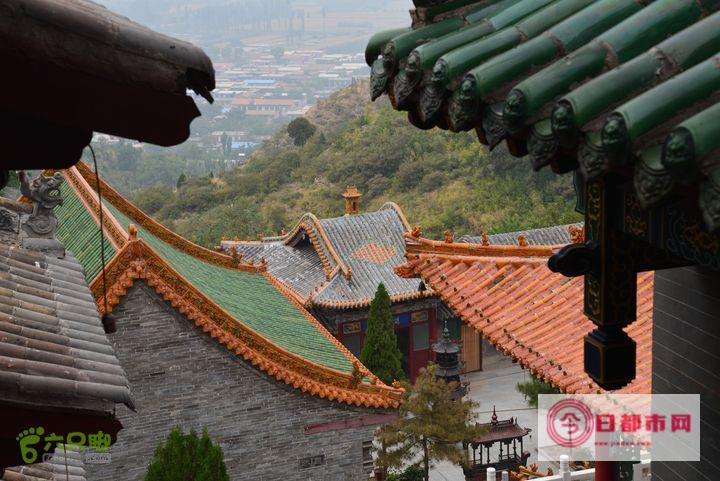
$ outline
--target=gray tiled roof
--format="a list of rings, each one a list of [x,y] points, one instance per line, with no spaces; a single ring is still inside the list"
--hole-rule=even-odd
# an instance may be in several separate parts
[[[55,406],[66,408],[110,412],[118,402],[133,407],[128,380],[103,329],[94,300],[86,281],[82,267],[69,251],[61,258],[35,250],[23,248],[12,230],[5,229],[0,236],[0,359],[0,396],[3,400],[32,408]]]
[[[559,245],[571,243],[571,237],[568,228],[571,225],[578,227],[582,227],[582,223],[577,224],[568,224],[535,229],[524,230],[506,233],[492,234],[487,235],[488,242],[492,245],[518,245],[518,235],[525,234],[525,239],[529,245]],[[482,236],[462,235],[458,240],[461,242],[482,244]]]
[[[0,480],[3,481],[86,481],[84,465],[82,460],[82,456],[77,447],[58,445],[53,454],[46,462],[29,465],[6,468],[5,474]]]
[[[244,259],[259,263],[262,257],[266,259],[269,273],[304,297],[309,296],[313,290],[325,281],[325,272],[321,261],[313,247],[307,244],[295,247],[290,247],[279,241],[259,243],[236,243],[237,252],[243,255]]]
[[[405,279],[397,276],[393,270],[393,266],[404,262],[405,247],[403,238],[406,228],[397,212],[393,208],[383,207],[379,211],[328,219],[319,220],[338,255],[353,272],[350,281],[343,276],[335,276],[327,287],[323,289],[315,299],[314,303],[333,302],[372,299],[379,284],[383,282],[391,296],[414,293],[418,291],[419,281],[415,279]],[[364,259],[358,254],[360,249],[378,246],[387,249],[388,254],[392,253],[385,262]]]
[[[404,262],[404,243],[403,234],[408,230],[395,205],[388,203],[377,211],[318,220],[319,225],[326,235],[328,246],[314,222],[307,215],[303,217],[307,225],[314,230],[323,252],[333,268],[337,265],[331,250],[352,273],[350,280],[341,272],[336,273],[328,283],[319,255],[308,241],[295,246],[285,245],[286,237],[263,242],[223,242],[224,249],[233,246],[247,259],[257,263],[263,256],[268,264],[268,272],[306,298],[318,289],[318,294],[311,297],[312,304],[324,307],[333,307],[338,303],[366,304],[372,299],[379,283],[384,283],[391,296],[408,296],[418,292],[419,281],[401,278],[394,273],[393,266]]]

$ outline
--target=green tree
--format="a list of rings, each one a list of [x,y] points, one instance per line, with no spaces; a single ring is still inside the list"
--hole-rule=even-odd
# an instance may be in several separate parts
[[[478,404],[468,399],[453,399],[456,383],[448,383],[436,377],[437,365],[431,364],[421,370],[413,386],[405,383],[405,391],[399,410],[399,419],[378,429],[377,440],[380,447],[378,451],[378,462],[386,463],[385,468],[401,468],[403,461],[420,458],[424,481],[429,481],[429,470],[434,462],[444,460],[459,463],[465,461],[466,451],[460,447],[459,443],[478,437],[484,431],[476,424],[477,416],[474,411]]]
[[[523,394],[528,405],[533,408],[538,408],[538,394],[560,394],[559,390],[544,382],[532,377],[531,381],[522,382],[516,384],[516,390]]]
[[[378,287],[371,305],[363,347],[360,356],[361,362],[384,383],[389,385],[393,382],[404,378],[401,361],[402,354],[397,345],[397,339],[390,307],[390,298],[385,286],[381,283]]]
[[[312,136],[316,130],[316,126],[314,125],[304,117],[299,117],[288,123],[287,130],[288,134],[293,140],[294,145],[299,146],[303,146]]]
[[[181,173],[177,180],[176,184],[176,188],[179,189],[187,182],[187,177],[184,172],[182,173]]]
[[[185,436],[179,427],[175,427],[169,434],[166,442],[161,444],[157,447],[144,479],[144,481],[229,481],[221,448],[212,442],[206,429],[200,438],[194,430]]]

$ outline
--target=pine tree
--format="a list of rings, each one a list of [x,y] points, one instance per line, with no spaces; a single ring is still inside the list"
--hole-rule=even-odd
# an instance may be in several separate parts
[[[448,383],[436,377],[437,365],[431,364],[421,370],[413,386],[406,383],[398,420],[379,429],[378,441],[385,452],[378,454],[378,458],[388,463],[387,467],[399,468],[401,461],[420,458],[425,481],[429,481],[429,471],[433,462],[443,460],[460,463],[465,460],[466,452],[458,446],[458,443],[476,438],[485,431],[477,426],[475,413],[476,403],[468,399],[452,399],[456,386],[454,382]]]
[[[549,384],[532,377],[530,381],[522,382],[516,384],[516,390],[524,395],[526,401],[529,407],[534,408],[538,408],[538,394],[560,394],[560,391]]]
[[[157,447],[144,479],[144,481],[230,481],[223,459],[223,454],[221,448],[213,443],[205,429],[201,438],[193,430],[187,435],[183,434],[180,428],[176,427],[169,434],[166,442]]]
[[[303,117],[299,117],[288,123],[287,130],[288,134],[293,140],[294,145],[299,146],[303,146],[316,131],[317,127]]]
[[[182,187],[187,181],[187,176],[183,173],[185,172],[181,172],[181,173],[177,180],[176,184],[176,188],[178,189]]]
[[[381,283],[378,287],[370,307],[370,311],[365,334],[364,343],[360,356],[361,362],[384,383],[390,385],[393,381],[403,379],[404,375],[401,362],[402,354],[399,350],[390,307],[390,299],[385,286]]]

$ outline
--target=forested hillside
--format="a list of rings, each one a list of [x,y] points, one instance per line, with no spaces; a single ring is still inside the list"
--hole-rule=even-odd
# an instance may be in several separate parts
[[[499,232],[577,221],[580,216],[573,211],[574,193],[570,176],[557,176],[548,171],[533,173],[528,160],[512,158],[502,147],[491,153],[477,141],[473,133],[455,134],[438,130],[422,131],[410,126],[403,113],[393,111],[386,101],[368,102],[367,83],[360,82],[319,103],[307,116],[318,129],[303,146],[296,146],[285,129],[277,133],[242,167],[218,175],[180,179],[178,188],[158,186],[141,191],[134,198],[139,207],[184,235],[204,245],[213,246],[223,236],[244,238],[275,234],[283,227],[289,229],[304,212],[313,212],[319,216],[342,216],[344,206],[340,194],[347,184],[356,184],[363,193],[362,206],[365,210],[375,209],[390,199],[402,207],[411,223],[421,225],[427,235],[438,237],[447,227],[457,233]]]

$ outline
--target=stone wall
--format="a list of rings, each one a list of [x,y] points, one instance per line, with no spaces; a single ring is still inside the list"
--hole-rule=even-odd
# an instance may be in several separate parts
[[[109,336],[131,383],[137,410],[135,414],[122,406],[118,407],[118,416],[124,427],[111,451],[112,461],[109,465],[86,465],[89,481],[142,481],[155,448],[174,426],[181,426],[185,432],[206,428],[214,440],[220,442],[231,480],[273,481],[278,480],[368,480],[363,471],[363,441],[372,440],[373,426],[309,435],[304,435],[304,427],[311,424],[339,421],[367,414],[371,411],[334,403],[305,394],[269,378],[218,343],[168,305],[143,282],[137,282],[114,310],[118,320],[118,332]],[[318,466],[304,467],[313,458]]]
[[[674,481],[678,480],[709,481],[720,480],[720,348],[720,274],[707,272],[699,268],[679,268],[656,272],[653,320],[653,393],[684,393],[701,395],[701,461],[692,463],[682,462],[652,462],[652,481]]]

